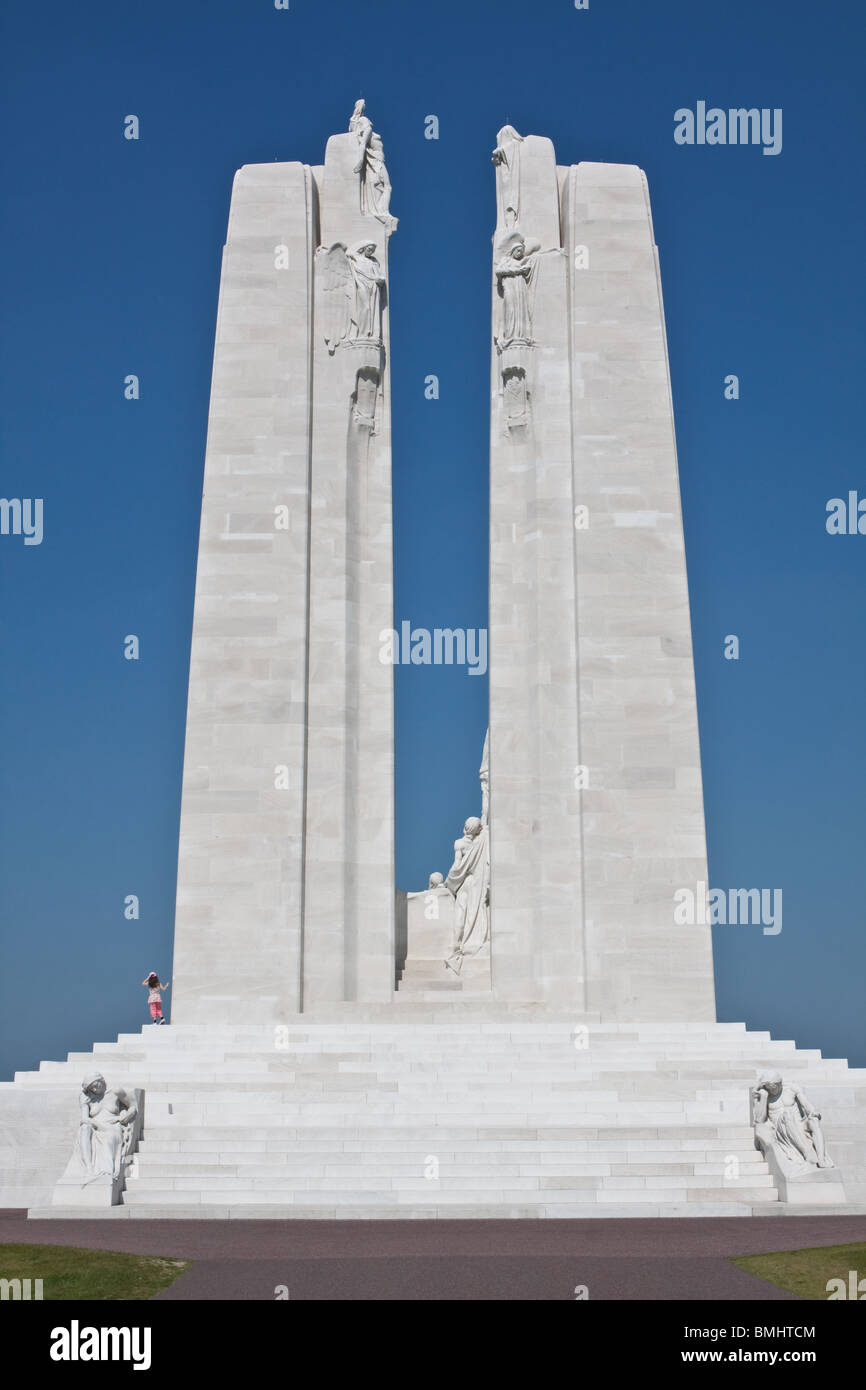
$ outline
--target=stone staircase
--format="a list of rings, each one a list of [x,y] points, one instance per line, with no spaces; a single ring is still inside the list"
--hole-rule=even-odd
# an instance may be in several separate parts
[[[100,1068],[110,1083],[141,1086],[146,1090],[145,1132],[122,1205],[105,1212],[106,1217],[203,1217],[384,1218],[738,1215],[786,1210],[754,1142],[748,1114],[748,1090],[758,1071],[772,1066],[797,1079],[823,1114],[828,1145],[843,1172],[849,1203],[866,1202],[866,1072],[733,1024],[607,1024],[551,1017],[549,1010],[503,1005],[396,1003],[391,1006],[339,1006],[300,1017],[283,1027],[171,1026],[145,1029],[0,1084],[0,1205],[29,1205],[32,1216],[97,1215],[50,1206],[51,1193],[75,1136],[77,1087],[86,1069]]]

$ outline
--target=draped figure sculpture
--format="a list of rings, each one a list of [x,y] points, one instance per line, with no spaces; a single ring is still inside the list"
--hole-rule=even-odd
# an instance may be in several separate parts
[[[122,1089],[109,1089],[103,1076],[97,1072],[84,1077],[79,1099],[80,1115],[77,1155],[84,1173],[85,1184],[102,1179],[113,1180],[119,1177],[123,1161],[129,1151],[134,1133],[134,1122],[138,1112],[134,1097]]]
[[[819,1123],[821,1116],[795,1083],[784,1082],[778,1070],[762,1073],[752,1091],[752,1113],[757,1145],[763,1152],[772,1149],[784,1173],[791,1178],[816,1169],[834,1168],[833,1160],[827,1155],[823,1132]]]
[[[496,343],[500,352],[514,345],[532,346],[532,312],[531,289],[535,267],[535,259],[541,245],[537,239],[527,238],[515,231],[510,233],[499,242],[495,271],[499,311]]]
[[[354,283],[354,312],[355,336],[360,340],[366,339],[377,343],[381,342],[381,308],[385,279],[376,256],[376,242],[359,242],[348,249],[347,257]]]
[[[497,179],[497,225],[504,230],[513,228],[519,219],[520,189],[520,146],[523,142],[523,138],[512,125],[506,125],[497,134],[497,144],[492,155],[492,161],[497,168],[499,175]]]
[[[363,213],[377,218],[388,226],[393,232],[398,222],[389,213],[391,186],[385,162],[383,141],[373,128],[372,121],[367,117],[364,99],[359,99],[356,103],[349,125],[349,132],[355,135],[358,142],[358,158],[354,172],[360,176],[360,208]]]
[[[445,887],[454,897],[454,934],[451,953],[444,964],[456,974],[461,974],[464,959],[478,954],[488,944],[490,929],[490,878],[489,815],[489,730],[485,738],[480,775],[482,794],[482,818],[471,817],[465,821],[463,835],[456,841],[454,862],[445,880]]]

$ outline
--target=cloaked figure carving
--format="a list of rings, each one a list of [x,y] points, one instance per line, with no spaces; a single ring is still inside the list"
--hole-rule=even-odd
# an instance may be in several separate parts
[[[531,294],[537,254],[542,246],[537,239],[525,237],[514,230],[500,241],[495,268],[497,291],[500,308],[496,342],[500,352],[514,345],[532,346],[532,301]]]

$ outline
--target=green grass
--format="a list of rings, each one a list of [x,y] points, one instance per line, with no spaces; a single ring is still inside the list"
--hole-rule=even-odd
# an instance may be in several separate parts
[[[43,1279],[43,1300],[65,1301],[88,1300],[148,1300],[172,1284],[192,1263],[188,1261],[142,1256],[133,1254],[50,1245],[0,1244],[0,1279]]]
[[[802,1298],[810,1300],[828,1300],[827,1284],[830,1279],[843,1279],[848,1294],[849,1270],[857,1271],[858,1279],[866,1279],[866,1242],[739,1257],[731,1261],[737,1267]]]

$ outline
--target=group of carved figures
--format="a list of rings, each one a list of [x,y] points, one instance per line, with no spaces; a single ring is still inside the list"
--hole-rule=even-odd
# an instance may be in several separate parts
[[[541,242],[519,231],[519,161],[522,138],[512,126],[500,130],[493,160],[497,168],[499,215],[495,271],[500,310],[495,340],[501,352],[511,346],[532,346],[532,288]],[[330,353],[344,342],[381,343],[381,314],[385,292],[385,279],[377,256],[377,241],[363,240],[350,245],[339,241],[317,251],[321,316]],[[390,233],[396,224],[389,211],[391,191],[382,142],[366,113],[364,100],[358,100],[348,126],[358,143],[358,159],[353,171],[359,178],[360,212],[379,220]]]
[[[520,228],[520,162],[523,137],[509,124],[499,132],[492,159],[496,169],[497,197],[497,230],[494,249],[494,270],[496,293],[496,320],[494,328],[494,340],[500,360],[501,384],[505,422],[510,431],[528,424],[530,415],[530,394],[525,350],[533,348],[533,305],[542,246],[538,239],[526,235]]]
[[[508,428],[529,423],[529,389],[523,351],[533,346],[533,300],[541,242],[520,230],[520,147],[524,139],[512,126],[502,128],[493,157],[497,170],[498,211],[495,270],[498,309],[495,342],[502,361],[501,382]],[[343,345],[381,350],[383,342],[383,311],[386,301],[386,280],[378,256],[378,240],[366,239],[349,244],[340,240],[316,250],[317,318],[330,355]],[[349,123],[349,132],[357,140],[357,158],[353,170],[359,181],[359,207],[362,214],[378,220],[387,236],[397,225],[389,210],[391,191],[381,138],[374,130],[362,100],[357,101]],[[354,417],[360,425],[374,428],[375,401],[365,400],[378,385],[368,374],[375,367],[367,363],[368,375],[356,390]]]
[[[507,125],[499,132],[492,158],[497,174],[497,237],[494,266],[499,307],[499,321],[494,335],[500,352],[513,345],[532,346],[532,292],[537,260],[542,244],[535,238],[526,236],[518,227],[520,220],[520,148],[524,139],[512,126]]]
[[[349,245],[341,241],[318,248],[316,255],[318,311],[324,337],[331,355],[343,342],[379,346],[382,342],[382,314],[386,291],[385,276],[377,255],[377,240],[365,238]],[[384,159],[383,143],[366,114],[364,100],[358,100],[349,123],[349,133],[357,138],[359,155],[353,172],[359,177],[359,204],[361,213],[376,219],[391,233],[397,225],[389,210],[391,188]]]

